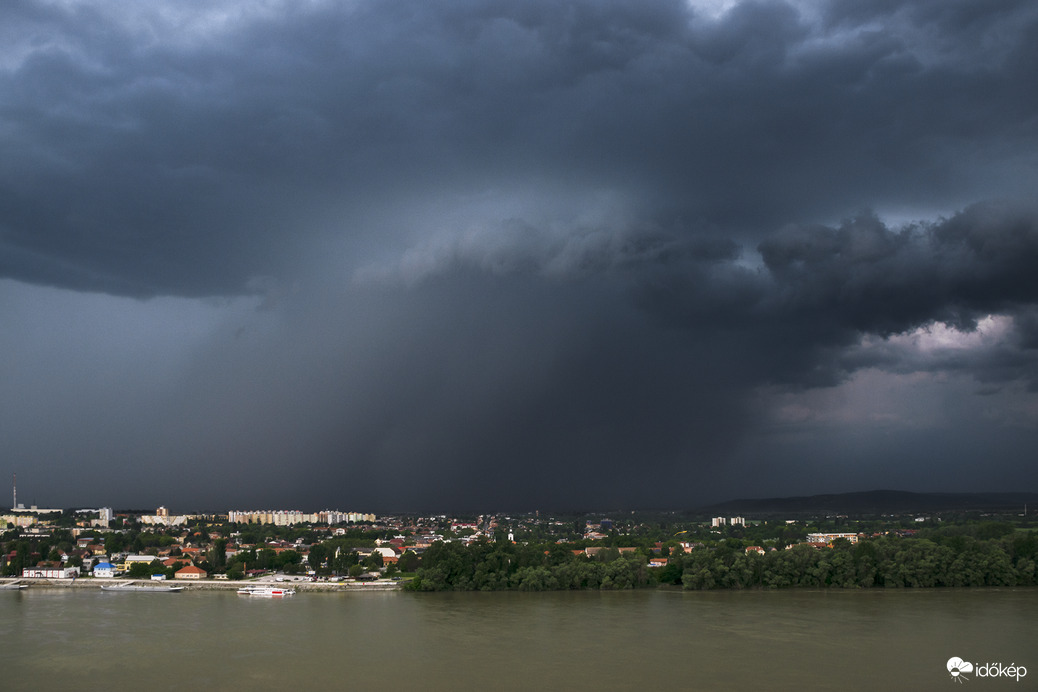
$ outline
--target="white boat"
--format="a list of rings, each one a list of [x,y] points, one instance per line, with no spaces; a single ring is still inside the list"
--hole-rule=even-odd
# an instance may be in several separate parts
[[[237,593],[241,595],[276,597],[290,596],[295,594],[295,590],[278,587],[244,587],[237,590]]]
[[[137,592],[157,593],[180,592],[185,588],[181,586],[148,586],[128,584],[126,585],[118,585],[102,586],[100,589],[111,592]]]

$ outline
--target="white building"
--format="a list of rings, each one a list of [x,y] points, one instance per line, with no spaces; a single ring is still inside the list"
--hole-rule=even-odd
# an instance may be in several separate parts
[[[190,515],[170,515],[168,508],[160,506],[154,515],[142,515],[138,516],[138,521],[143,524],[157,526],[179,526],[186,525]]]
[[[98,519],[91,521],[92,525],[101,528],[108,528],[115,517],[113,509],[108,507],[103,507],[98,509]]]
[[[812,543],[830,543],[839,538],[844,538],[853,544],[858,542],[858,533],[809,533],[807,536],[807,542]]]
[[[64,567],[60,568],[24,568],[22,571],[22,578],[28,578],[61,579],[68,579],[77,577],[80,572],[78,567]]]
[[[335,510],[325,510],[315,513],[306,513],[296,510],[276,510],[244,511],[230,510],[228,514],[228,522],[240,523],[271,524],[279,526],[290,526],[298,524],[308,524],[324,523],[331,524],[370,522],[376,521],[375,514],[346,513]]]
[[[115,576],[116,572],[116,567],[112,563],[106,562],[102,562],[94,566],[93,573],[93,577],[104,578],[111,578]]]
[[[25,528],[34,525],[37,521],[37,516],[30,514],[11,514],[7,515],[0,515],[0,528],[4,528],[9,525]]]

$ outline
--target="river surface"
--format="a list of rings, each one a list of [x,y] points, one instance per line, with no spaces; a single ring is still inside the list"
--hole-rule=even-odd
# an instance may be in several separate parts
[[[232,592],[112,593],[89,589],[34,588],[22,591],[0,591],[0,690],[80,689],[375,690],[956,690],[945,664],[950,657],[1028,667],[1028,675],[1020,680],[964,675],[968,689],[1038,690],[1038,589],[691,592],[669,591],[524,593],[303,593],[281,600],[242,596]]]

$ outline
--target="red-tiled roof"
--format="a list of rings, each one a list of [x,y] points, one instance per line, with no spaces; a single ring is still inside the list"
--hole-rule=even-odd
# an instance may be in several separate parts
[[[207,574],[207,572],[193,565],[188,565],[177,571],[175,574]]]

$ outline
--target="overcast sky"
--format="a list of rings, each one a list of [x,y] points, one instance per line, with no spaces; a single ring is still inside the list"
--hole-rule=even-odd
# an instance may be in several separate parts
[[[1031,0],[654,1],[620,0],[209,0],[143,3],[9,0],[0,9],[0,466],[19,476],[19,502],[51,506],[169,507],[174,511],[280,508],[364,510],[685,508],[728,499],[892,488],[917,491],[1038,490],[1038,5]]]

